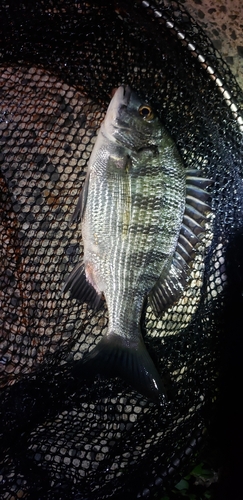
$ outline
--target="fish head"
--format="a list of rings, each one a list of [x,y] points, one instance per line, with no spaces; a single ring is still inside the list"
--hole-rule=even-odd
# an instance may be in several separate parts
[[[103,131],[110,140],[119,144],[125,147],[129,150],[133,150],[138,151],[146,147],[155,146],[161,139],[164,130],[159,119],[149,103],[145,101],[141,98],[128,86],[121,86],[115,91],[113,91],[113,95],[107,111],[103,125]]]

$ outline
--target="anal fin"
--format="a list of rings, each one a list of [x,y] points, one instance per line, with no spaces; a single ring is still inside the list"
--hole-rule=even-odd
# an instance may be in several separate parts
[[[75,267],[68,277],[62,289],[62,292],[65,293],[70,289],[71,298],[75,298],[81,302],[85,302],[91,305],[95,309],[99,309],[103,302],[101,295],[97,293],[93,286],[87,281],[85,272],[84,263],[80,261]]]

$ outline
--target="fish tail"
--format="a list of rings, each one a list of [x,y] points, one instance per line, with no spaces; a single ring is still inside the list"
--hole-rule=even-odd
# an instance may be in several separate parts
[[[166,399],[166,392],[160,376],[144,344],[142,337],[140,337],[138,342],[133,347],[132,342],[112,332],[111,334],[105,335],[97,345],[84,359],[77,363],[75,371],[78,377],[83,373],[86,378],[98,374],[110,377],[119,377],[123,379],[139,393],[157,403],[163,403]]]

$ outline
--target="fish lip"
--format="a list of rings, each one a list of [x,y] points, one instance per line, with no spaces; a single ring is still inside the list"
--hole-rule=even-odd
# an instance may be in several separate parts
[[[114,142],[118,140],[114,136],[114,132],[122,129],[130,131],[131,127],[123,122],[120,121],[120,117],[122,108],[126,108],[128,106],[132,92],[132,90],[129,85],[122,85],[114,91],[112,99],[107,110],[106,116],[102,127],[106,136]]]
[[[120,104],[118,100],[118,102],[116,118],[116,120],[113,124],[114,129],[125,130],[131,130],[131,126],[123,122],[120,118],[121,110],[129,105],[130,98],[132,93],[132,88],[128,85],[125,86],[121,86],[116,90],[120,92],[120,95],[123,91],[123,95],[119,97],[121,97]]]
[[[124,104],[127,105],[129,104],[130,99],[132,91],[129,85],[124,86],[126,87],[123,86],[123,94]]]
[[[117,110],[118,111],[123,106],[128,106],[132,92],[132,90],[129,85],[124,86],[122,85],[115,90],[114,90],[112,99],[109,106],[107,111]]]
[[[122,85],[117,88],[113,88],[111,94],[112,100],[117,92],[123,95],[120,96],[121,100],[121,105],[128,105],[132,91],[129,85],[123,86],[125,85]],[[116,95],[116,99],[117,101],[117,97]]]

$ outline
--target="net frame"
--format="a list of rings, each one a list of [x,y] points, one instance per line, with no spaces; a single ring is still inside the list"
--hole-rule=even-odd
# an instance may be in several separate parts
[[[1,345],[2,389],[1,394],[2,470],[3,498],[70,498],[70,493],[75,498],[122,498],[125,479],[128,493],[134,498],[150,497],[168,484],[173,484],[186,468],[212,418],[220,384],[218,377],[222,339],[227,338],[230,295],[235,287],[234,313],[239,318],[241,279],[235,272],[242,224],[242,93],[226,65],[200,28],[177,2],[98,2],[89,3],[40,1],[11,2],[3,1],[2,5],[1,60],[2,67],[1,92],[3,103],[1,115],[1,243],[2,253],[1,294],[3,317],[3,341]],[[78,228],[68,229],[68,220],[83,182],[85,170],[102,114],[105,110],[111,88],[127,82],[150,99],[174,139],[187,166],[199,165],[204,175],[213,179],[212,212],[205,239],[194,263],[191,284],[180,302],[157,323],[149,309],[144,319],[146,345],[151,353],[159,353],[157,361],[167,382],[171,399],[163,410],[139,397],[120,380],[110,381],[97,378],[93,383],[77,381],[73,374],[74,362],[94,345],[108,323],[104,310],[96,315],[87,307],[56,296],[59,285],[82,253]],[[46,301],[40,297],[47,291]],[[39,109],[44,99],[44,111]]]

